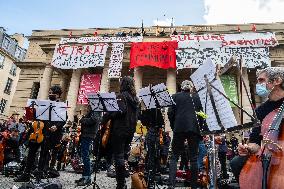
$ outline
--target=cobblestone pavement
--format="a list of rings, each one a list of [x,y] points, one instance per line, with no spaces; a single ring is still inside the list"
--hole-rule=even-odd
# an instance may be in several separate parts
[[[66,171],[60,171],[60,177],[55,179],[60,180],[60,182],[63,186],[64,189],[81,189],[84,187],[76,187],[75,183],[74,182],[75,180],[80,178],[82,176],[79,174],[74,173],[71,169],[67,169]],[[106,177],[106,171],[103,171],[97,174],[97,183],[101,189],[115,189],[116,185],[116,183],[115,178],[112,178]],[[15,178],[11,177],[5,177],[4,175],[0,175],[0,189],[11,189],[14,185],[18,187],[22,184],[20,183],[16,183],[12,180]],[[130,188],[131,183],[130,180],[130,176],[127,180],[128,189],[129,188]],[[162,186],[159,188],[163,189],[167,188],[166,186]],[[90,186],[86,188],[88,189],[92,189],[93,187],[94,186]],[[92,180],[94,175],[94,173],[92,176]]]

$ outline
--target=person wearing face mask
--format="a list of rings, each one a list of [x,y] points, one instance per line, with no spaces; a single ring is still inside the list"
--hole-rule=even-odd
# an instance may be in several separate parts
[[[38,143],[34,141],[30,140],[28,145],[29,149],[27,160],[24,172],[13,181],[18,182],[26,182],[30,181],[30,174],[32,170],[35,161],[37,149],[41,148],[40,152],[40,156],[38,166],[38,173],[37,177],[41,178],[49,175],[50,169],[49,162],[51,158],[50,153],[51,150],[53,154],[57,154],[57,147],[63,135],[63,127],[66,123],[62,121],[43,121],[44,123],[44,127],[42,131],[44,137],[42,142]],[[61,87],[59,86],[52,86],[49,91],[49,100],[58,102],[62,93]],[[30,129],[29,134],[33,133],[33,129]]]
[[[276,109],[280,107],[284,100],[284,68],[270,67],[259,71],[257,74],[257,79],[258,83],[256,85],[256,92],[258,96],[265,98],[269,98],[255,110],[257,117],[261,123],[265,117],[271,112]],[[230,163],[231,168],[237,182],[239,182],[239,176],[243,167],[248,159],[249,158],[249,154],[253,154],[257,153],[260,148],[261,143],[262,139],[261,132],[261,127],[255,127],[250,135],[248,144],[238,144],[238,153],[239,155],[233,158]]]

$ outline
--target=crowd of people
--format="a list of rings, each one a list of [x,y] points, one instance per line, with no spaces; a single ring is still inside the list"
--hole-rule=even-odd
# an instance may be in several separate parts
[[[217,162],[219,166],[218,179],[229,179],[229,171],[233,173],[238,184],[242,168],[250,155],[258,152],[262,138],[260,126],[253,129],[247,144],[234,134],[226,134],[218,135],[213,138],[201,134],[206,128],[206,124],[201,103],[192,83],[186,79],[181,85],[181,91],[172,96],[175,105],[168,108],[167,112],[173,134],[171,139],[170,133],[164,130],[165,124],[164,116],[166,112],[162,109],[145,109],[141,106],[135,90],[134,81],[131,77],[124,77],[120,84],[120,90],[117,96],[120,111],[102,114],[94,111],[87,105],[83,116],[75,116],[73,123],[61,121],[28,120],[24,117],[20,119],[16,113],[7,120],[1,123],[0,167],[3,171],[3,166],[12,161],[20,162],[23,166],[21,175],[16,178],[15,182],[29,182],[32,175],[39,179],[59,176],[58,170],[70,163],[74,169],[79,168],[75,160],[82,160],[83,166],[81,171],[82,177],[74,182],[79,186],[91,185],[91,176],[94,171],[99,171],[102,159],[106,160],[105,169],[109,171],[112,165],[116,168],[113,172],[117,182],[117,189],[127,188],[125,179],[135,172],[139,171],[144,173],[144,178],[148,188],[155,187],[156,176],[160,174],[168,174],[168,188],[176,188],[177,175],[178,171],[190,172],[189,182],[192,189],[201,188],[205,181],[207,185],[213,184],[210,180],[204,181],[201,177],[202,173],[209,175],[210,166],[208,152],[210,141],[214,140],[217,145]],[[268,114],[282,105],[284,97],[284,75],[282,70],[274,68],[267,68],[257,73],[258,82],[256,91],[259,96],[268,97],[268,100],[255,110],[258,120],[263,121]],[[49,92],[49,100],[58,102],[62,93],[60,86],[52,86]],[[139,138],[139,147],[135,146],[137,138],[134,137],[137,127],[138,119],[148,129],[146,134],[142,132]],[[96,158],[94,167],[90,160],[90,153]],[[108,138],[105,143],[103,138]],[[27,148],[28,152],[23,151]]]

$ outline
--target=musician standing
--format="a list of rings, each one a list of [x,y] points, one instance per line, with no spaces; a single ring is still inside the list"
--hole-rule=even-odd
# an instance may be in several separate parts
[[[177,166],[177,162],[184,149],[184,143],[186,139],[188,143],[190,165],[191,171],[191,189],[197,189],[198,167],[197,163],[199,142],[201,138],[200,133],[199,125],[197,117],[196,112],[202,110],[201,103],[197,94],[191,94],[193,89],[193,85],[190,81],[186,80],[181,83],[181,89],[182,91],[173,95],[173,99],[176,105],[169,108],[168,115],[171,125],[173,131],[172,150],[172,155],[170,161],[169,186],[169,188],[175,188],[175,183]]]
[[[83,186],[87,185],[91,183],[91,175],[90,154],[90,146],[93,142],[94,140],[99,127],[100,120],[100,116],[98,112],[93,112],[90,105],[88,105],[87,108],[87,112],[85,116],[84,116],[80,119],[81,129],[80,141],[81,143],[81,152],[84,166],[83,169],[82,178],[76,181],[77,185],[79,186]]]
[[[116,177],[117,185],[116,189],[122,189],[126,188],[126,184],[125,177],[128,175],[126,171],[125,164],[126,157],[125,156],[130,150],[130,144],[133,138],[136,128],[138,118],[139,108],[139,99],[137,98],[134,84],[134,80],[130,77],[123,77],[120,84],[120,92],[117,97],[119,107],[121,111],[115,112],[106,113],[103,117],[102,121],[102,125],[105,125],[110,119],[112,122],[112,138],[111,142],[115,164]]]
[[[262,122],[265,117],[271,112],[276,109],[280,107],[284,100],[284,72],[283,68],[278,68],[268,67],[268,68],[261,70],[257,73],[257,79],[258,83],[256,85],[256,91],[257,95],[264,98],[268,97],[268,100],[256,108],[255,112],[258,119]],[[249,157],[249,153],[252,154],[256,153],[260,148],[262,138],[261,133],[261,127],[253,128],[251,135],[250,133],[249,143],[246,145],[239,144],[238,149],[239,155],[232,159],[230,163],[232,171],[238,183],[239,181],[239,176],[242,169],[246,162]]]
[[[30,180],[30,176],[31,170],[35,161],[36,153],[41,146],[39,163],[38,165],[39,177],[42,178],[49,170],[50,150],[53,150],[59,144],[61,139],[63,135],[63,127],[66,123],[63,121],[44,121],[43,135],[44,137],[43,141],[40,143],[35,142],[37,141],[29,141],[29,150],[25,169],[22,175],[21,175],[15,179],[15,182],[27,182]],[[62,93],[61,87],[59,86],[52,86],[49,91],[49,100],[54,101],[59,101],[59,99]],[[34,131],[30,131],[31,133]]]

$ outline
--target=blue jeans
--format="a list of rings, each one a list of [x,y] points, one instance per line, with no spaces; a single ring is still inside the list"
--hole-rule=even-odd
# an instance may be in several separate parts
[[[199,170],[200,169],[204,166],[203,163],[203,159],[207,154],[207,149],[204,143],[204,141],[200,141],[199,146],[198,163],[197,161],[198,165]]]
[[[90,154],[90,145],[92,144],[93,140],[92,138],[84,137],[82,137],[81,140],[81,150],[82,158],[84,166],[82,176],[85,177],[83,176],[87,177],[86,176],[90,177],[91,176],[91,172],[90,157],[89,158]]]

